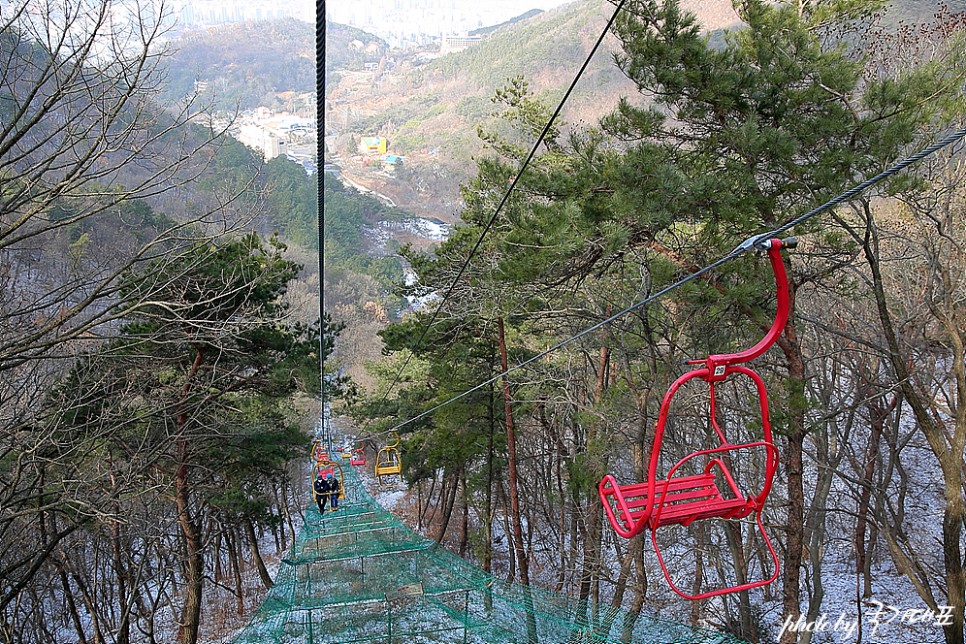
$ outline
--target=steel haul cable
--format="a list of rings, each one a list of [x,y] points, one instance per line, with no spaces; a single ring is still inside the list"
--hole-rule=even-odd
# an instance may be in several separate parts
[[[820,205],[772,230],[750,237],[724,256],[640,301],[633,304],[516,365],[437,405],[385,431],[367,436],[369,438],[395,432],[401,428],[467,396],[496,381],[558,350],[628,314],[660,298],[752,249],[757,241],[777,236],[806,221],[828,210],[857,196],[866,190],[940,150],[966,137],[966,126],[949,134],[936,142]]]
[[[325,299],[323,275],[324,219],[325,116],[324,112],[326,77],[325,63],[326,57],[326,21],[325,0],[316,0],[316,104],[317,161],[316,175],[317,181],[318,239],[318,262],[320,295],[319,308],[320,338],[320,375],[321,429],[324,438],[328,439],[328,430],[326,423],[325,375],[324,371],[325,349]]]

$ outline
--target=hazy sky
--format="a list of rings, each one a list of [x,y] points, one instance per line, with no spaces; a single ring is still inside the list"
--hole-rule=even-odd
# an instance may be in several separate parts
[[[533,8],[543,9],[545,10],[559,6],[574,0],[534,0],[531,2],[520,2],[519,5],[527,5]]]

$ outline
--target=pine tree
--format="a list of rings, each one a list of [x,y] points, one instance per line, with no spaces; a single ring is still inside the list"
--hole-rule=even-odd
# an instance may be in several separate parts
[[[198,245],[182,256],[158,259],[148,270],[127,276],[119,307],[129,311],[117,339],[79,363],[57,395],[69,423],[61,431],[76,434],[85,428],[99,428],[106,448],[120,461],[140,461],[163,476],[174,500],[174,513],[183,544],[185,590],[177,641],[189,644],[197,640],[205,572],[203,519],[211,503],[221,515],[237,519],[253,539],[255,521],[266,520],[266,506],[259,491],[276,472],[280,463],[305,452],[309,441],[289,419],[285,401],[297,391],[319,391],[318,329],[288,322],[282,297],[289,281],[296,276],[300,267],[282,257],[284,246],[274,238],[266,246],[253,234],[221,244]],[[142,292],[155,292],[154,298],[145,302]]]

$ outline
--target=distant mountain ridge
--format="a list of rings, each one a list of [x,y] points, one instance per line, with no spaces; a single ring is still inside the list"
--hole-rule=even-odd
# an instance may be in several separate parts
[[[288,18],[283,20],[233,24],[200,32],[190,32],[172,44],[172,54],[167,62],[168,76],[164,93],[169,100],[177,101],[198,91],[215,101],[216,106],[229,110],[237,107],[244,110],[271,104],[275,94],[288,91],[311,92],[315,90],[315,57],[314,30],[311,24]]]
[[[391,74],[362,82],[348,79],[334,81],[330,103],[330,131],[353,137],[380,135],[389,138],[392,152],[406,156],[412,182],[422,189],[423,196],[444,195],[438,206],[442,213],[459,207],[455,186],[475,173],[473,158],[482,151],[476,128],[498,125],[492,114],[497,108],[490,99],[511,78],[525,76],[533,93],[551,107],[556,105],[584,61],[615,7],[606,0],[582,0],[544,12],[539,12],[490,29],[480,43],[421,65],[407,65],[404,58]],[[613,56],[619,44],[609,35],[581,78],[562,113],[562,122],[581,127],[592,125],[615,108],[621,96],[637,96],[637,90],[614,65]],[[683,9],[693,12],[704,29],[712,33],[741,23],[730,0],[681,0]],[[889,29],[901,22],[916,22],[932,18],[940,4],[939,0],[892,0],[882,25]],[[947,3],[952,11],[966,10],[966,0],[953,0]]]
[[[406,157],[405,179],[422,198],[439,201],[430,208],[445,217],[458,207],[457,185],[475,172],[473,158],[482,151],[476,128],[497,125],[491,96],[511,78],[525,76],[532,92],[550,106],[556,105],[615,8],[608,0],[582,0],[547,11],[530,11],[502,24],[475,31],[485,38],[465,50],[428,60],[439,53],[431,49],[414,52],[390,51],[385,41],[360,29],[330,22],[326,25],[327,134],[340,137],[339,152],[350,156],[361,136],[386,136],[393,152]],[[180,49],[171,63],[169,98],[178,99],[191,92],[195,81],[203,81],[222,106],[246,108],[271,104],[276,93],[288,90],[311,92],[315,88],[314,31],[308,23],[284,22],[246,25],[194,35],[177,45]],[[615,107],[621,96],[636,96],[636,89],[612,63],[618,42],[609,35],[565,106],[561,121],[580,127],[592,125]],[[681,0],[682,7],[697,14],[700,24],[711,33],[739,23],[730,0]],[[937,11],[938,0],[892,0],[887,24],[927,19]],[[947,3],[952,11],[966,10],[966,0],[951,0]]]
[[[223,109],[252,109],[259,106],[272,106],[274,94],[293,91],[301,93],[315,91],[315,31],[311,24],[289,18],[280,20],[238,23],[199,32],[189,32],[172,44],[172,54],[167,64],[169,72],[164,95],[170,100],[179,100],[199,89]],[[389,47],[385,40],[360,29],[329,21],[326,25],[326,73],[332,74],[338,71],[363,71],[367,63],[378,63],[388,52]]]
[[[544,12],[538,9],[533,9],[511,19],[495,25],[479,28],[468,32],[469,36],[486,35],[498,29],[526,20]]]
[[[410,181],[424,200],[435,200],[432,207],[443,219],[450,219],[458,207],[457,186],[475,172],[473,158],[482,151],[477,126],[499,127],[491,97],[511,79],[523,75],[533,94],[554,107],[584,61],[615,7],[606,0],[582,0],[547,11],[539,12],[493,28],[481,41],[461,51],[436,58],[427,64],[397,56],[398,64],[390,74],[369,79],[347,77],[333,79],[329,97],[327,131],[347,137],[378,135],[388,137],[392,152],[406,156]],[[581,78],[560,117],[565,124],[590,125],[615,108],[620,97],[636,93],[636,89],[614,65],[612,55],[619,48],[616,39],[609,35]],[[738,21],[730,0],[684,0],[685,7],[702,13],[704,23],[719,29]],[[346,140],[340,150],[351,151],[353,146]]]

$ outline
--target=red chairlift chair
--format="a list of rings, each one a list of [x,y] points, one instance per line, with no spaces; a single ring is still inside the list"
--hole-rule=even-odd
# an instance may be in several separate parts
[[[743,364],[761,355],[778,339],[784,328],[789,312],[789,296],[787,278],[780,252],[781,248],[795,248],[797,241],[792,238],[785,240],[769,239],[754,243],[755,247],[768,252],[776,283],[778,305],[774,321],[765,336],[750,348],[739,353],[711,355],[707,359],[688,361],[703,366],[686,373],[673,382],[663,398],[650,457],[647,480],[641,483],[618,485],[613,475],[608,474],[599,482],[598,491],[611,525],[619,535],[629,539],[647,529],[651,531],[651,540],[665,577],[673,591],[686,599],[694,600],[761,587],[775,581],[779,572],[778,557],[764,529],[761,516],[778,464],[778,451],[773,443],[765,386],[761,377]],[[681,591],[671,578],[656,538],[658,527],[676,524],[687,526],[695,521],[707,519],[741,519],[753,514],[774,565],[773,573],[766,578],[714,589],[693,595]],[[662,451],[662,443],[671,400],[681,386],[695,377],[708,382],[710,390],[709,422],[720,442],[717,447],[699,450],[682,458],[670,468],[663,479],[658,477],[657,469]],[[730,443],[718,423],[716,414],[715,385],[733,374],[743,374],[752,380],[758,392],[763,433],[762,440],[737,444]],[[766,455],[763,485],[757,493],[742,489],[729,467],[732,458],[737,460],[743,453],[762,449]],[[682,466],[695,459],[704,466],[697,475],[679,475]]]
[[[329,474],[335,474],[335,464],[327,458],[315,462],[315,476],[324,478]]]
[[[325,443],[320,440],[316,440],[313,445],[312,452],[314,460],[319,461],[328,460],[328,452]]]

